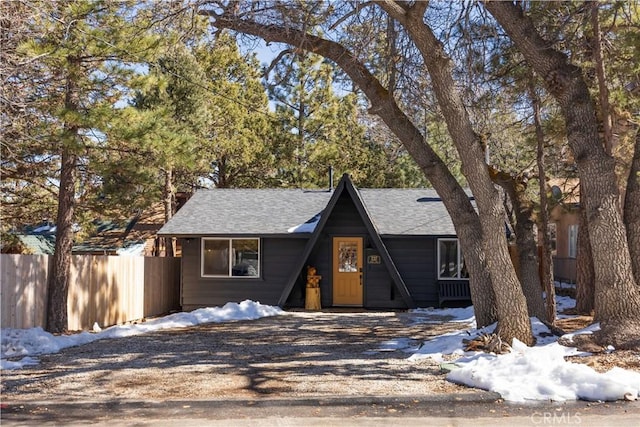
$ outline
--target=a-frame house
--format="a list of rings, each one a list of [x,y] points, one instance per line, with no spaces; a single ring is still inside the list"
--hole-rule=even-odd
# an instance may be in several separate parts
[[[160,231],[160,236],[174,236],[182,241],[182,272],[181,295],[182,307],[186,310],[248,299],[285,307],[304,307],[307,267],[312,266],[322,278],[320,282],[321,307],[357,307],[375,309],[399,309],[436,306],[451,298],[469,303],[468,278],[453,226],[442,202],[434,191],[429,189],[357,189],[349,176],[345,174],[334,190],[256,189],[219,189],[198,191]]]

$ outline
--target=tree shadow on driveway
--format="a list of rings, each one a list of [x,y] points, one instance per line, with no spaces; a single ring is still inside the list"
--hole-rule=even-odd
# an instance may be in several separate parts
[[[57,354],[42,356],[40,364],[19,370],[3,372],[2,393],[4,401],[67,401],[120,399],[186,400],[190,399],[282,397],[297,398],[315,396],[416,395],[457,392],[470,390],[446,381],[437,363],[431,361],[409,362],[410,351],[428,338],[466,326],[458,323],[418,323],[413,313],[399,312],[290,312],[284,315],[255,320],[205,324],[193,327],[159,331],[131,337],[96,341],[87,345],[65,349]],[[384,346],[392,339],[397,345]]]

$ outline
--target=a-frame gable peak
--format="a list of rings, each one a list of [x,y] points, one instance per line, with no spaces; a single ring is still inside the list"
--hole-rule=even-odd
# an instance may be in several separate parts
[[[295,284],[297,278],[300,274],[306,262],[317,242],[338,200],[345,188],[345,180],[350,180],[345,173],[334,190],[332,195],[322,213],[319,221],[315,228],[302,253],[291,272],[284,289],[278,301],[278,306],[284,306]]]
[[[367,229],[374,246],[378,251],[402,297],[406,304],[410,308],[415,308],[416,306],[411,295],[386,247],[373,223],[364,203],[359,193],[348,175],[345,175],[345,185]]]
[[[295,285],[295,282],[317,242],[341,195],[346,190],[355,206],[362,220],[375,247],[378,251],[390,274],[395,284],[399,290],[405,302],[409,308],[415,308],[415,304],[388,251],[376,229],[368,213],[361,197],[348,174],[344,174],[335,189],[318,223],[301,256],[293,269],[279,300],[278,305],[283,306],[288,298],[290,293]]]

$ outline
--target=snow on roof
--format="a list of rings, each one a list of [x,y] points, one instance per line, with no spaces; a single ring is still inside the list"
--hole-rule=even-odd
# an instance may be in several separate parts
[[[197,191],[190,199],[159,232],[160,235],[183,236],[228,235],[260,235],[313,232],[316,223],[312,221],[327,205],[332,194],[328,191],[306,191],[294,189],[214,189]],[[381,235],[456,235],[455,231],[450,217],[442,201],[433,189],[357,189],[373,224]]]
[[[144,255],[145,246],[145,242],[135,242],[124,247],[117,249],[116,254],[122,256],[139,256]]]
[[[290,233],[311,233],[314,231],[320,220],[322,213],[319,213],[304,223],[290,228],[287,231]]]

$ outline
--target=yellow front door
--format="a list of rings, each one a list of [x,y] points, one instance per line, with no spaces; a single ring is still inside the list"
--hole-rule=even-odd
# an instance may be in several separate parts
[[[360,237],[333,237],[333,305],[354,306],[363,306],[363,275],[362,271],[363,259],[363,239]]]

